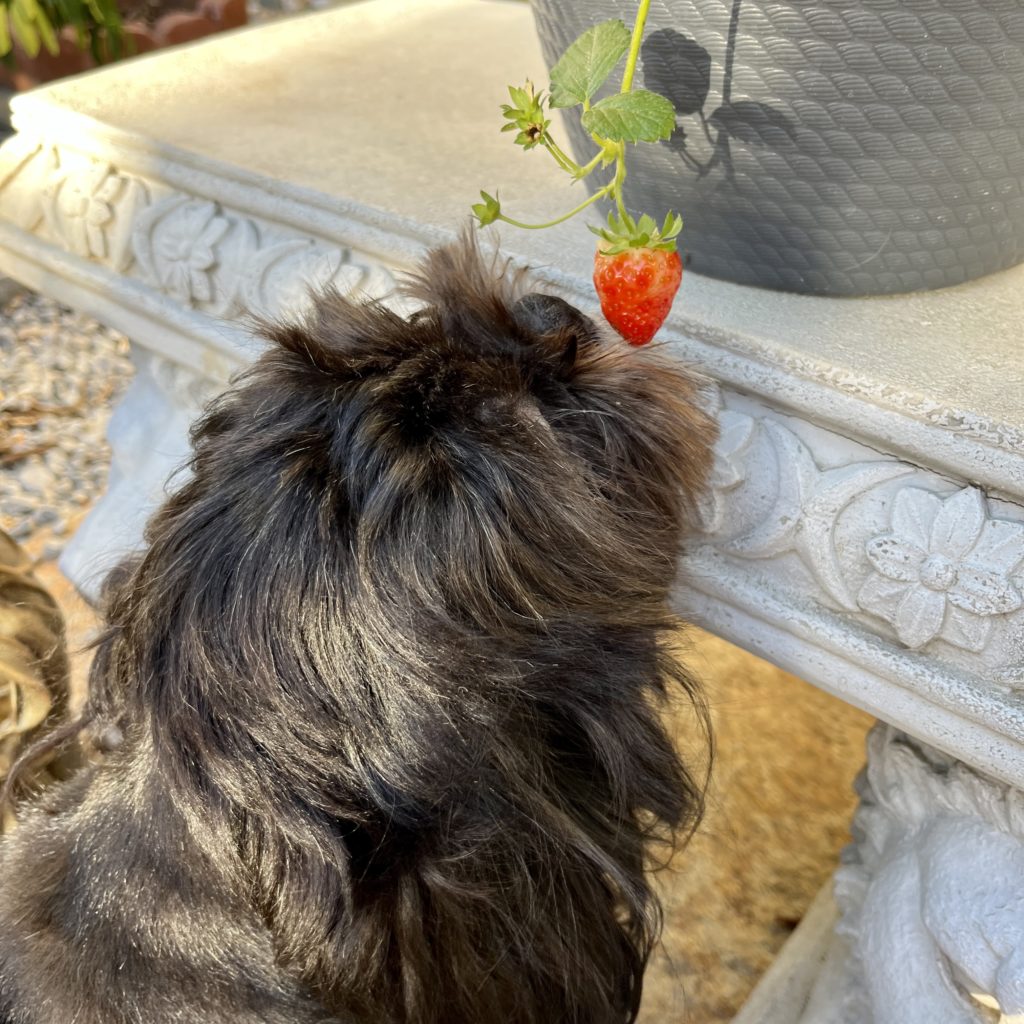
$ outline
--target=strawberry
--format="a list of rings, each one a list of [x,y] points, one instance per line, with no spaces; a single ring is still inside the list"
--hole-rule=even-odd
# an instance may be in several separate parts
[[[682,278],[682,262],[676,249],[675,238],[682,226],[681,218],[668,214],[661,231],[650,217],[644,215],[637,223],[626,213],[619,217],[610,214],[608,229],[590,228],[603,239],[595,254],[593,279],[602,310],[607,320],[628,343],[640,346],[650,341],[667,317]]]

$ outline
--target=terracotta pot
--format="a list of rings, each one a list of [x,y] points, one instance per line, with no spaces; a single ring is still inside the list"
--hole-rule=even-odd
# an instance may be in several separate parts
[[[693,270],[714,277],[781,290],[834,295],[885,294],[953,285],[1024,262],[1024,2],[1013,0],[661,0],[652,6],[635,82],[672,99],[677,112],[676,131],[664,144],[637,146],[626,186],[627,205],[660,218],[671,207],[685,219],[681,241]],[[534,0],[533,6],[546,59],[551,63],[585,27],[614,16],[632,26],[637,0]],[[572,139],[578,158],[589,159],[595,146],[577,129]]]
[[[198,39],[217,32],[242,26],[247,22],[246,0],[198,0],[192,10],[171,11],[163,15],[152,25],[134,21],[125,22],[124,28],[128,41],[128,55],[138,55],[160,48]],[[25,90],[49,81],[93,68],[97,65],[90,52],[79,49],[75,31],[67,26],[59,35],[60,53],[52,55],[44,49],[34,58],[28,57],[19,47],[15,46],[15,68],[1,71],[0,80],[10,88]]]

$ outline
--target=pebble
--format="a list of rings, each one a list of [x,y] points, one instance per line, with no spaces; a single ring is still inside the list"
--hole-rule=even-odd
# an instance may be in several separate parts
[[[0,527],[22,542],[47,528],[52,535],[42,547],[43,560],[59,557],[69,520],[97,499],[105,487],[111,457],[104,433],[111,412],[133,375],[127,338],[72,310],[31,292],[19,292],[0,309]],[[21,450],[33,453],[18,459]]]
[[[23,459],[21,468],[14,471],[22,489],[30,495],[45,495],[53,475],[48,470],[45,463],[32,458]],[[42,511],[50,511],[46,509]]]

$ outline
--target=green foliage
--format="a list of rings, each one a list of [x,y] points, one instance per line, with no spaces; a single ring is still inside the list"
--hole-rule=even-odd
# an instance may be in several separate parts
[[[675,127],[675,112],[671,102],[661,95],[645,90],[635,90],[630,92],[616,94],[603,99],[582,115],[581,123],[589,133],[607,140],[623,142],[656,142],[670,137]]]
[[[608,216],[607,227],[596,227],[588,225],[589,230],[600,237],[606,244],[600,248],[607,256],[619,253],[631,248],[646,248],[659,250],[672,251],[676,250],[676,239],[682,228],[683,222],[680,216],[671,212],[667,214],[660,230],[655,220],[645,213],[636,221],[625,211],[618,215],[613,211]]]
[[[36,57],[42,49],[54,55],[59,52],[59,32],[66,26],[73,27],[79,47],[90,49],[97,62],[118,58],[125,54],[125,39],[120,15],[115,0],[0,0],[0,58],[9,57],[16,42],[29,57]]]
[[[630,32],[620,20],[610,20],[597,25],[586,31],[574,42],[551,70],[551,107],[571,107],[590,100],[625,54],[630,44]]]
[[[497,198],[481,190],[482,203],[474,204],[472,210],[481,227],[487,226],[497,220],[500,214],[500,204]]]
[[[599,167],[615,164],[613,179],[565,214],[543,224],[527,224],[506,216],[496,197],[481,191],[482,202],[471,207],[480,227],[499,221],[523,228],[538,229],[559,225],[604,197],[614,201],[616,212],[610,214],[607,227],[590,229],[603,238],[603,251],[618,252],[634,247],[674,251],[683,220],[673,213],[668,213],[661,228],[648,214],[635,221],[626,208],[623,197],[627,143],[657,143],[670,138],[675,128],[676,111],[670,99],[656,93],[631,87],[651,0],[640,0],[632,32],[619,20],[606,21],[589,29],[574,41],[551,70],[549,96],[537,92],[529,81],[523,88],[509,86],[510,103],[502,106],[504,132],[516,132],[515,142],[525,149],[543,148],[574,183],[583,179]],[[597,149],[592,158],[581,166],[565,153],[553,139],[544,107],[565,109],[582,105],[581,122]],[[591,105],[591,101],[625,55],[626,61],[620,91]]]

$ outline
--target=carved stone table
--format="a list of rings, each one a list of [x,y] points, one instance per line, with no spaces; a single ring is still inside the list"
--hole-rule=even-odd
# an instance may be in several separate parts
[[[824,894],[738,1020],[747,1024],[977,1024],[1024,1011],[1024,279],[1024,267],[943,292],[879,299],[835,300],[774,294],[688,276],[665,336],[676,353],[712,378],[722,429],[703,542],[690,552],[678,600],[707,627],[881,718],[871,740],[852,846],[836,877],[835,903]],[[90,595],[104,567],[139,542],[140,524],[186,452],[185,429],[201,405],[253,352],[236,319],[244,309],[279,312],[304,303],[305,282],[333,280],[342,288],[385,297],[424,246],[449,237],[480,189],[498,187],[507,206],[540,221],[567,208],[574,195],[540,153],[518,155],[496,129],[505,83],[544,75],[527,6],[478,0],[379,0],[236,34],[112,68],[21,96],[14,103],[15,136],[0,149],[0,270],[128,333],[139,372],[110,424],[114,461],[109,490],[67,550],[63,568]],[[504,246],[582,306],[592,305],[589,235],[576,223],[535,237],[506,231]]]

